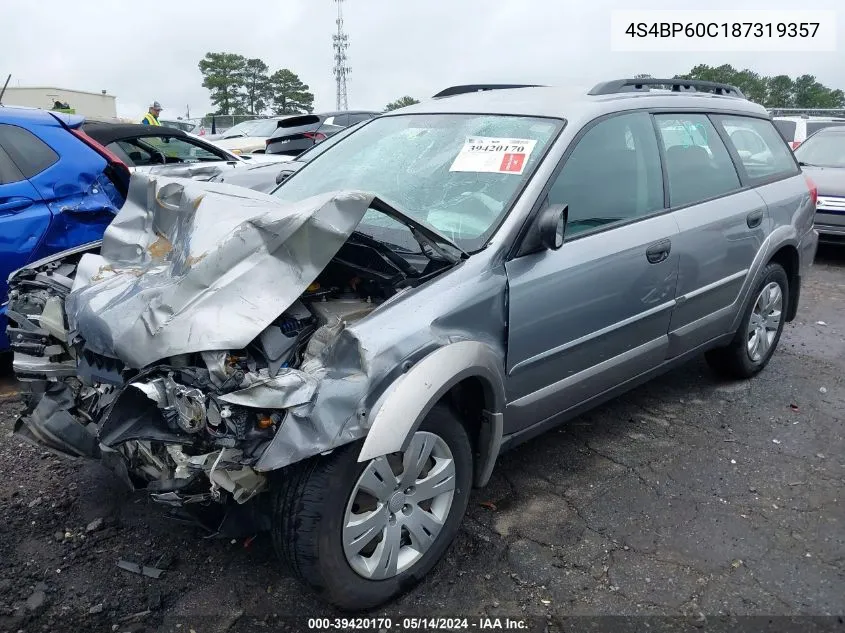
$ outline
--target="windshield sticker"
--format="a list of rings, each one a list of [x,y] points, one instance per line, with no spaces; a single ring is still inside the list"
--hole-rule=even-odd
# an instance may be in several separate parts
[[[468,137],[455,160],[450,168],[451,172],[473,172],[522,174],[526,163],[536,144],[537,140],[482,137]]]

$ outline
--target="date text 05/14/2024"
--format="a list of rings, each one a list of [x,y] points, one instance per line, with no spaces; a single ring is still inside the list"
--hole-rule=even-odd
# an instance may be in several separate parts
[[[528,631],[531,627],[527,619],[523,618],[497,617],[452,618],[432,617],[405,617],[400,620],[394,620],[390,618],[372,617],[362,617],[360,618],[308,618],[307,627],[309,631],[335,631],[339,630],[350,631],[432,631],[497,630]]]

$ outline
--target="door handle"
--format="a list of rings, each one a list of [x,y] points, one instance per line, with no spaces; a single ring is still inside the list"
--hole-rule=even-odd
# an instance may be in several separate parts
[[[9,212],[22,210],[32,205],[33,201],[32,199],[25,197],[9,197],[11,198],[0,199],[0,212]]]
[[[649,263],[656,264],[666,260],[670,254],[671,248],[671,242],[668,238],[657,242],[648,247],[646,254],[647,259]]]
[[[763,218],[763,209],[758,209],[748,214],[746,219],[748,228],[754,228],[759,227],[761,223]]]

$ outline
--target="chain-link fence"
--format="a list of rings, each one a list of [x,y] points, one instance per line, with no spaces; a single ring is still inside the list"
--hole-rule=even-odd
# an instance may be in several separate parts
[[[845,117],[845,108],[769,108],[768,111],[773,116],[817,116],[840,117]]]

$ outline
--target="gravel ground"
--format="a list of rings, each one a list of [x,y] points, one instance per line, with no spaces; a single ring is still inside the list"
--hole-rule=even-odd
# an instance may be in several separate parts
[[[705,615],[845,615],[845,445],[842,426],[845,395],[845,251],[822,250],[803,292],[798,320],[787,326],[778,351],[766,371],[750,382],[730,383],[717,380],[700,359],[503,456],[488,488],[475,492],[461,533],[445,559],[421,586],[374,615],[445,615],[538,616],[554,631],[563,615],[680,615],[693,622]],[[262,535],[250,542],[204,538],[200,529],[168,518],[160,506],[122,492],[112,475],[97,464],[68,462],[11,438],[11,424],[19,408],[7,369],[0,391],[0,631],[235,631],[250,622],[250,630],[306,629],[304,620],[285,620],[285,616],[338,616],[300,587],[272,554],[269,539]],[[167,569],[158,579],[129,573],[115,566],[119,558]]]

